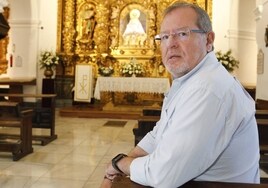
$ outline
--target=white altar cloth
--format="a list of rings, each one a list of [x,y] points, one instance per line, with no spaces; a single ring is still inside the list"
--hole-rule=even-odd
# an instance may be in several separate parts
[[[100,92],[106,91],[107,92],[130,92],[149,93],[159,93],[157,94],[165,93],[169,90],[170,86],[169,79],[167,78],[159,78],[139,77],[98,77],[95,88],[94,94],[94,98],[100,100]]]

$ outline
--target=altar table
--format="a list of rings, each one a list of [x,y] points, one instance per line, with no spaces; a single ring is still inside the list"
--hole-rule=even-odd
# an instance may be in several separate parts
[[[148,93],[153,93],[160,94],[165,93],[169,90],[170,86],[169,79],[167,78],[159,78],[139,77],[98,77],[95,88],[94,94],[94,98],[100,100],[100,92],[105,92],[103,91],[110,92],[129,92]]]

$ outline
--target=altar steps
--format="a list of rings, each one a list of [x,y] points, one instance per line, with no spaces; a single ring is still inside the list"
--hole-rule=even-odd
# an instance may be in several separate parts
[[[135,120],[139,118],[141,114],[141,111],[133,111],[125,110],[127,111],[121,110],[122,111],[114,110],[106,110],[90,108],[81,108],[72,106],[70,107],[64,107],[59,110],[59,112],[60,116],[65,117],[70,117],[89,118],[100,118],[119,119],[133,119]]]
[[[121,119],[132,119],[136,120],[139,119],[142,114],[143,109],[149,108],[150,109],[154,108],[159,109],[159,106],[149,105],[151,106],[143,105],[145,106],[139,105],[119,105],[115,106],[110,103],[103,106],[101,105],[80,105],[64,107],[60,109],[59,110],[59,115],[63,117],[71,117],[92,118],[100,118]]]
[[[70,117],[89,118],[101,118],[120,119],[137,119],[140,117],[141,113],[137,112],[133,112],[107,111],[98,111],[87,109],[89,110],[83,109],[77,109],[70,107],[68,108],[66,107],[62,109],[61,108],[59,112],[61,117]]]

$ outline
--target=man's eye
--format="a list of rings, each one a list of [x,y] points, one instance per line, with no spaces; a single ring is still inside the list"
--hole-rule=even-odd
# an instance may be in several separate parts
[[[163,35],[161,36],[161,40],[167,40],[169,37],[169,35],[165,34],[167,35]]]
[[[184,37],[188,35],[187,32],[185,32],[181,31],[183,32],[179,32],[176,34],[180,37]]]

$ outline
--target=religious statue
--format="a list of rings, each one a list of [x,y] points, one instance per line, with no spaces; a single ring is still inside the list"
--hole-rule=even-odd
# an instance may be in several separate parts
[[[130,19],[123,34],[124,45],[130,46],[135,45],[141,46],[145,44],[144,43],[147,37],[147,34],[146,34],[142,25],[139,19],[140,15],[140,11],[137,9],[132,9],[129,14],[130,15]]]
[[[89,4],[87,4],[83,7],[83,11],[80,13],[81,23],[77,38],[77,40],[83,43],[85,43],[90,42],[93,38],[94,32],[96,25],[95,15],[96,13],[93,5]]]

